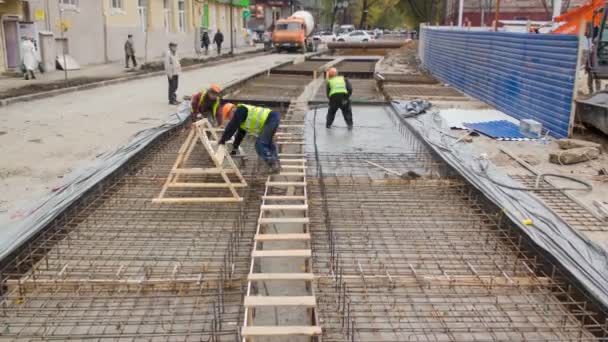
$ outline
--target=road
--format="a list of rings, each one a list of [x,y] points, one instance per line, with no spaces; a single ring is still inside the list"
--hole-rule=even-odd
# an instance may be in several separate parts
[[[123,144],[135,133],[143,129],[155,126],[165,121],[169,115],[175,111],[175,107],[167,104],[167,82],[165,76],[160,76],[33,101],[0,107],[0,155],[2,159],[0,166],[0,214],[8,214],[33,202],[61,182],[62,178],[73,170],[86,164],[103,152],[114,149]],[[274,65],[295,59],[297,55],[268,55],[186,72],[180,78],[178,98],[214,83],[222,85],[249,76]]]

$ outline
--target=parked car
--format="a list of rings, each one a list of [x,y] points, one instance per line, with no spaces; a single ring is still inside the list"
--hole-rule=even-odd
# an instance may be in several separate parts
[[[323,43],[327,43],[336,41],[337,37],[336,36],[333,32],[327,31],[321,31],[314,35],[312,39],[319,42]]]
[[[338,36],[337,39],[338,42],[367,42],[373,40],[373,39],[366,31],[358,30],[357,30],[352,32]]]

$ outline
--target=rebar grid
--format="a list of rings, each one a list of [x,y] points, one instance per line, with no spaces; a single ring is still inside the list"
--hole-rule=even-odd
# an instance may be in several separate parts
[[[243,204],[187,204],[175,205],[151,203],[171,168],[176,154],[187,134],[180,132],[176,136],[150,146],[141,161],[128,166],[124,174],[115,178],[78,210],[27,244],[2,274],[7,286],[3,303],[3,336],[18,339],[82,339],[89,338],[131,340],[146,338],[157,340],[204,340],[219,341],[236,339],[242,311],[240,304],[242,300],[241,280],[248,272],[249,254],[260,202],[259,195],[264,180],[255,177],[258,162],[247,161],[240,167],[250,186],[240,191],[245,200]],[[192,162],[210,166],[202,149],[193,153]],[[249,138],[243,145],[250,151],[251,143]]]
[[[585,208],[571,199],[564,193],[560,191],[555,191],[555,187],[543,180],[539,183],[540,189],[533,192],[535,194],[561,217],[572,226],[581,231],[608,231],[608,223],[601,221]],[[532,175],[510,175],[510,177],[527,187],[532,187],[536,186],[538,176]]]
[[[605,332],[607,327],[599,324],[584,302],[575,300],[565,280],[556,273],[549,275],[543,273],[541,262],[524,251],[517,234],[501,226],[499,217],[486,213],[466,184],[457,179],[424,180],[376,179],[368,177],[334,176],[324,178],[322,184],[309,178],[314,272],[322,277],[316,283],[320,317],[324,325],[324,341],[437,341],[544,340],[596,340],[595,334]],[[331,218],[328,228],[326,214]]]

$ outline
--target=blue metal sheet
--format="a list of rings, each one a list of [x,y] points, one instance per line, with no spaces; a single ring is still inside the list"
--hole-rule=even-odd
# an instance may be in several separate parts
[[[550,135],[560,138],[568,135],[573,92],[575,81],[578,46],[579,42],[577,36],[456,30],[424,27],[421,33],[421,54],[424,67],[431,72],[434,76],[469,95],[481,100],[518,119],[532,119],[541,122]]]
[[[511,122],[504,120],[499,120],[495,121],[490,121],[474,123],[464,123],[464,126],[471,129],[488,136],[497,140],[534,140],[527,137],[520,132],[519,126]]]

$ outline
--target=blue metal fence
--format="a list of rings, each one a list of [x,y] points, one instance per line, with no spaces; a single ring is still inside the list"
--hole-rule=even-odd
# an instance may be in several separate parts
[[[560,138],[568,135],[575,82],[578,50],[578,37],[570,35],[534,34],[460,30],[424,27],[421,32],[420,54],[424,67],[440,80],[518,119],[533,119],[541,122],[550,135]]]

